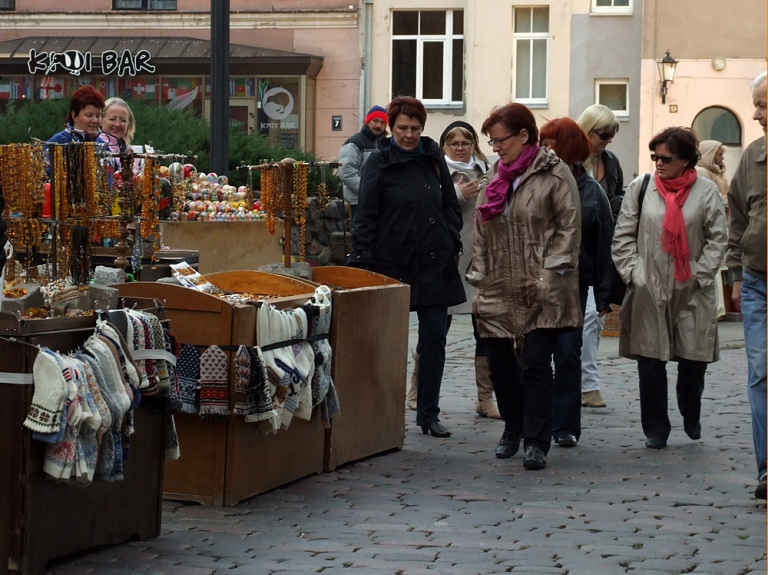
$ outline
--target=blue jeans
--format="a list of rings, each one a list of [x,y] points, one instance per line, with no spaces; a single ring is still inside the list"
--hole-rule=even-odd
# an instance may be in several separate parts
[[[580,421],[581,409],[582,379],[582,346],[583,328],[578,328],[572,331],[564,333],[558,336],[554,354],[554,408],[552,428],[553,440],[567,433],[571,433],[579,440],[581,431]],[[591,291],[588,286],[581,285],[580,289],[581,309],[584,315],[588,295]]]
[[[741,309],[745,339],[745,345],[748,364],[748,396],[751,408],[753,439],[759,480],[766,476],[766,310],[766,281],[756,277],[744,270],[742,274],[741,297]]]
[[[439,421],[439,397],[445,361],[445,351],[448,321],[447,306],[417,306],[413,309],[417,312],[418,320],[418,336],[417,351],[420,355],[419,362],[417,400],[417,425],[423,425],[433,422]]]

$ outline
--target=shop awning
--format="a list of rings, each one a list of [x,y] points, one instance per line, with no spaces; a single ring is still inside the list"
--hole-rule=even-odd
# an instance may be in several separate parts
[[[93,76],[101,73],[101,54],[106,51],[113,51],[119,54],[128,49],[132,54],[146,49],[151,55],[151,62],[156,68],[155,75],[210,75],[210,41],[191,38],[110,37],[27,37],[0,42],[0,75],[29,75],[28,63],[30,50],[34,49],[37,53],[46,52],[63,53],[74,49],[84,54],[90,52],[93,58]],[[323,58],[318,56],[230,43],[230,75],[305,75],[314,79],[322,68]]]

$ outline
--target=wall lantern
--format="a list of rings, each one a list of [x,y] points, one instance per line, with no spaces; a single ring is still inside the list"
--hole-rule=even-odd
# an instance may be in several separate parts
[[[667,84],[672,82],[674,77],[675,72],[678,61],[671,56],[668,48],[665,55],[665,56],[657,61],[658,70],[661,83],[662,84],[661,88],[662,104],[666,104]]]

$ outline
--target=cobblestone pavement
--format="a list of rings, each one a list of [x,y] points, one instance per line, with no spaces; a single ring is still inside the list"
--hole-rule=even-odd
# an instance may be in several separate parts
[[[445,440],[423,435],[414,422],[414,412],[407,412],[405,449],[352,464],[331,473],[310,477],[257,497],[234,508],[216,508],[165,501],[162,536],[152,541],[126,543],[60,559],[48,565],[50,575],[143,573],[157,575],[345,573],[418,575],[507,573],[567,575],[664,574],[756,575],[766,573],[766,506],[754,499],[755,474],[749,410],[745,391],[746,363],[738,324],[720,327],[723,346],[721,361],[709,367],[702,414],[703,440],[694,442],[685,437],[672,390],[670,400],[673,429],[667,450],[645,449],[640,423],[635,363],[615,357],[615,338],[606,338],[601,348],[602,393],[609,407],[584,410],[582,439],[573,449],[552,447],[545,471],[524,471],[520,454],[509,460],[495,460],[493,451],[503,423],[475,416],[471,329],[466,317],[453,318],[441,405],[443,422],[454,434]]]

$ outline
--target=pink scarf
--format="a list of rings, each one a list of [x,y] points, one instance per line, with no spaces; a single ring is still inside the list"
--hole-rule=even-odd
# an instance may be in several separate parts
[[[539,150],[538,145],[526,145],[518,158],[509,166],[499,162],[497,168],[497,176],[486,186],[485,195],[486,203],[477,207],[483,222],[486,222],[503,211],[506,204],[510,187],[515,178],[524,173],[531,164]]]
[[[675,259],[675,280],[680,282],[688,280],[692,277],[690,265],[690,254],[684,220],[681,208],[689,195],[693,185],[697,178],[697,171],[693,168],[689,168],[678,178],[671,180],[663,180],[659,178],[658,173],[655,174],[655,184],[660,195],[665,202],[666,208],[663,224],[661,239],[662,248]]]

